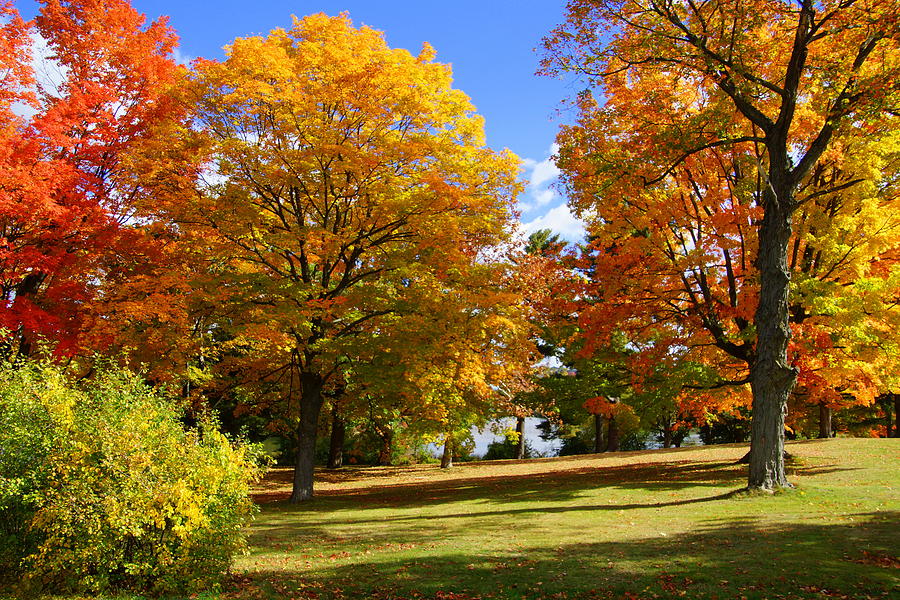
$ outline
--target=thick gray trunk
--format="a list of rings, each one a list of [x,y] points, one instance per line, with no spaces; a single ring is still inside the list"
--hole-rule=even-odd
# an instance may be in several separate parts
[[[614,452],[619,451],[620,445],[620,440],[619,431],[615,417],[613,416],[608,418],[607,441],[606,452]]]
[[[301,385],[300,420],[297,431],[297,449],[292,493],[290,503],[297,503],[312,499],[313,495],[313,480],[316,439],[319,415],[324,399],[322,393],[323,382],[321,376],[311,373],[301,373]]]
[[[329,450],[329,455],[327,467],[330,469],[336,469],[342,467],[342,453],[346,435],[346,426],[339,414],[336,405],[332,410],[332,423]]]
[[[759,231],[759,250],[757,260],[760,281],[759,302],[755,317],[757,340],[755,355],[750,374],[753,397],[752,404],[751,448],[749,467],[748,488],[770,490],[788,485],[784,469],[784,428],[787,400],[796,382],[796,370],[787,363],[787,348],[790,337],[788,304],[790,279],[787,261],[789,240],[791,235],[790,210],[790,192],[784,191],[777,199],[771,186],[765,193],[765,213]]]
[[[602,414],[596,413],[594,417],[595,434],[594,441],[594,453],[600,453],[605,450],[604,443],[603,429],[604,425],[604,418]]]
[[[673,439],[672,423],[667,418],[663,424],[663,447],[668,448],[672,447]]]
[[[381,449],[380,449],[378,462],[379,466],[392,466],[393,443],[394,433],[393,429],[389,427],[386,427],[378,430],[379,436],[381,439]]]
[[[452,437],[448,435],[445,439],[441,461],[441,468],[444,469],[451,468],[453,465],[453,458]]]
[[[525,417],[517,417],[516,427],[516,431],[518,435],[517,440],[517,445],[515,459],[525,459],[525,434],[524,429],[525,421]]]
[[[825,403],[819,403],[819,438],[828,438],[832,437],[832,409]]]

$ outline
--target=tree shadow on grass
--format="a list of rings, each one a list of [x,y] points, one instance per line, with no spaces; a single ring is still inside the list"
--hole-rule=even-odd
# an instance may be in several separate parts
[[[676,490],[691,486],[735,486],[744,476],[742,467],[726,462],[669,461],[636,465],[585,467],[555,470],[551,472],[486,476],[461,476],[455,479],[379,484],[363,487],[317,491],[317,499],[347,499],[355,503],[386,504],[397,508],[442,503],[449,500],[490,499],[504,503],[537,499],[564,500],[576,497],[580,491],[605,486],[634,487],[661,490]],[[289,495],[284,492],[276,496],[269,494],[257,498],[270,502],[284,499]]]
[[[514,517],[518,516],[527,518],[528,515],[607,511],[621,512],[627,510],[651,510],[669,507],[681,506],[728,500],[741,494],[745,490],[735,490],[715,495],[660,502],[636,503],[582,504],[556,506],[538,505],[533,507],[437,514],[410,514],[376,518],[379,523],[408,523],[422,521],[432,524],[446,520],[463,519]],[[290,533],[301,534],[305,537],[320,539],[327,536],[319,523],[292,522],[286,524],[256,525],[251,536],[251,544],[257,543],[261,536],[268,538],[278,538]],[[340,525],[359,525],[373,522],[370,518],[340,519]],[[391,539],[398,539],[395,531],[386,535]]]
[[[898,511],[852,515],[853,524],[759,522],[744,518],[706,520],[690,533],[595,543],[582,541],[591,536],[588,530],[580,540],[564,540],[547,547],[484,552],[461,552],[427,544],[389,544],[363,550],[353,548],[318,561],[312,568],[304,567],[302,555],[295,562],[285,561],[275,569],[268,565],[249,569],[238,581],[232,594],[235,598],[254,597],[335,598],[439,598],[455,600],[533,598],[723,598],[888,598],[900,590],[897,586],[896,528],[900,519]]]
[[[573,519],[599,512],[617,513],[636,511],[628,517],[642,519],[663,508],[696,505],[698,510],[711,512],[715,509],[702,509],[703,504],[727,500],[742,490],[745,469],[728,462],[700,462],[680,461],[604,468],[579,468],[545,473],[430,481],[341,490],[319,497],[311,502],[295,505],[279,502],[265,505],[264,516],[251,529],[250,545],[257,548],[273,548],[278,551],[316,544],[338,553],[347,545],[360,547],[394,543],[409,544],[437,535],[445,539],[466,538],[472,527],[482,527],[486,536],[496,536],[498,522],[528,522],[529,517],[554,514],[570,514]],[[615,500],[596,494],[596,490],[614,487],[637,492],[633,494],[619,494]],[[349,513],[334,519],[329,517],[337,511]],[[452,512],[442,511],[443,506],[451,507]],[[797,467],[796,472],[805,472],[805,467]]]
[[[254,498],[265,504],[275,503],[279,510],[312,511],[341,508],[344,504],[401,508],[425,507],[455,501],[481,501],[494,504],[540,501],[562,502],[576,500],[586,491],[604,487],[661,492],[677,492],[690,488],[732,490],[742,487],[746,479],[746,466],[727,461],[707,462],[682,460],[637,464],[589,467],[576,467],[545,472],[491,476],[462,476],[454,479],[396,483],[332,490],[318,491],[316,500],[292,507],[285,502],[289,493],[265,491]],[[807,466],[796,464],[789,471],[794,475],[816,475],[847,469],[829,465]]]
[[[623,511],[658,510],[662,508],[706,503],[727,500],[742,492],[738,490],[710,496],[663,502],[645,503],[583,504],[559,506],[538,505],[533,507],[434,514],[408,514],[375,518],[379,526],[392,522],[403,529],[371,531],[363,534],[342,535],[333,533],[336,525],[340,528],[363,526],[373,523],[373,517],[353,518],[343,518],[337,523],[324,523],[293,518],[294,512],[285,512],[285,519],[272,519],[270,514],[267,523],[258,523],[252,528],[248,541],[252,547],[261,548],[269,547],[279,550],[291,550],[300,547],[305,543],[311,543],[337,551],[348,545],[365,546],[389,544],[400,545],[414,544],[435,535],[435,528],[442,528],[441,535],[444,540],[456,537],[466,537],[470,530],[459,530],[454,521],[469,520],[469,527],[475,526],[479,519],[484,524],[485,535],[497,534],[491,525],[496,519],[521,518],[526,520],[531,516],[554,514],[585,514],[598,511],[619,513]],[[640,518],[636,513],[630,518]]]

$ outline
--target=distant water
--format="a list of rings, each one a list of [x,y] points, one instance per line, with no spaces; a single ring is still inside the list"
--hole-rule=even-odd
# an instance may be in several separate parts
[[[472,433],[476,446],[473,454],[480,457],[484,456],[490,443],[494,441],[503,441],[503,435],[494,432],[502,432],[504,428],[515,429],[515,418],[509,418],[500,420],[483,429],[473,428]],[[525,419],[525,439],[538,456],[555,456],[561,445],[560,440],[544,441],[540,436],[540,432],[536,427],[545,419],[530,417]],[[702,445],[702,441],[696,431],[692,431],[682,442],[682,447]],[[656,440],[655,436],[650,435],[646,442],[646,449],[657,449],[662,448],[662,444]]]
[[[475,443],[474,455],[483,457],[487,450],[488,446],[491,442],[503,440],[502,430],[507,429],[515,429],[516,421],[514,417],[500,420],[483,429],[473,428],[472,433]],[[525,437],[526,441],[538,456],[555,456],[561,444],[559,440],[555,440],[548,442],[540,438],[540,431],[536,428],[545,419],[529,417],[525,419]],[[493,431],[502,432],[499,434]]]

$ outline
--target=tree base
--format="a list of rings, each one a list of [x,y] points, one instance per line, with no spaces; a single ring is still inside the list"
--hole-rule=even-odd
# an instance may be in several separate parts
[[[795,485],[787,481],[785,484],[773,488],[759,487],[746,487],[739,491],[745,494],[758,494],[773,495],[782,490],[791,490],[795,489]]]
[[[750,460],[750,450],[745,455],[736,462],[736,464],[749,464]],[[787,461],[793,460],[794,456],[786,451],[784,451],[783,456],[784,460]]]

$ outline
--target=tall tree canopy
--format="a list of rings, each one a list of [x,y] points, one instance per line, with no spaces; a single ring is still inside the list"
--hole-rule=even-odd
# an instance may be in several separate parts
[[[713,359],[739,377],[745,364],[753,395],[753,427],[749,487],[767,489],[787,485],[783,462],[785,408],[799,371],[789,358],[791,303],[789,297],[793,224],[798,211],[812,216],[806,223],[828,217],[836,205],[894,203],[893,186],[863,164],[865,138],[889,143],[896,132],[900,62],[897,3],[880,1],[628,0],[571,0],[566,21],[546,39],[546,72],[576,71],[597,87],[599,101],[589,91],[579,98],[581,123],[561,133],[561,161],[577,212],[592,220],[598,268],[605,270],[604,287],[628,302],[603,302],[588,311],[606,322],[639,318],[654,347],[662,349],[701,331],[702,337],[689,341],[690,346],[725,351]],[[847,263],[835,254],[828,256],[820,239],[795,241],[824,260],[806,272],[826,285],[836,282],[828,270]],[[882,241],[891,239],[895,225],[876,215]],[[879,258],[860,254],[859,265],[868,270]],[[862,228],[853,225],[849,237],[858,240]],[[656,327],[660,314],[669,327]]]
[[[511,230],[512,200],[517,184],[517,159],[509,152],[497,153],[485,147],[481,121],[463,92],[452,89],[450,67],[434,62],[435,53],[427,44],[418,56],[387,46],[381,33],[365,27],[355,29],[347,16],[312,15],[265,37],[237,39],[229,48],[225,62],[201,61],[196,67],[200,122],[212,159],[207,185],[191,203],[172,205],[173,216],[210,256],[210,288],[225,294],[234,352],[240,355],[244,380],[264,379],[276,387],[296,423],[297,454],[293,502],[312,497],[313,452],[323,388],[337,374],[362,337],[383,331],[402,309],[404,294],[426,280],[455,279],[477,261],[491,261],[488,250],[506,239]]]
[[[46,0],[34,22],[25,25],[8,3],[0,9],[4,28],[0,51],[3,75],[0,99],[0,327],[15,333],[18,351],[27,354],[38,336],[57,342],[61,351],[79,345],[83,331],[90,325],[91,307],[109,274],[121,274],[146,259],[154,246],[137,225],[137,200],[151,192],[152,180],[136,177],[136,163],[147,145],[158,144],[184,116],[183,107],[171,93],[180,71],[171,56],[177,38],[164,19],[148,24],[125,0]],[[40,73],[34,73],[31,51],[39,39],[50,49]]]

